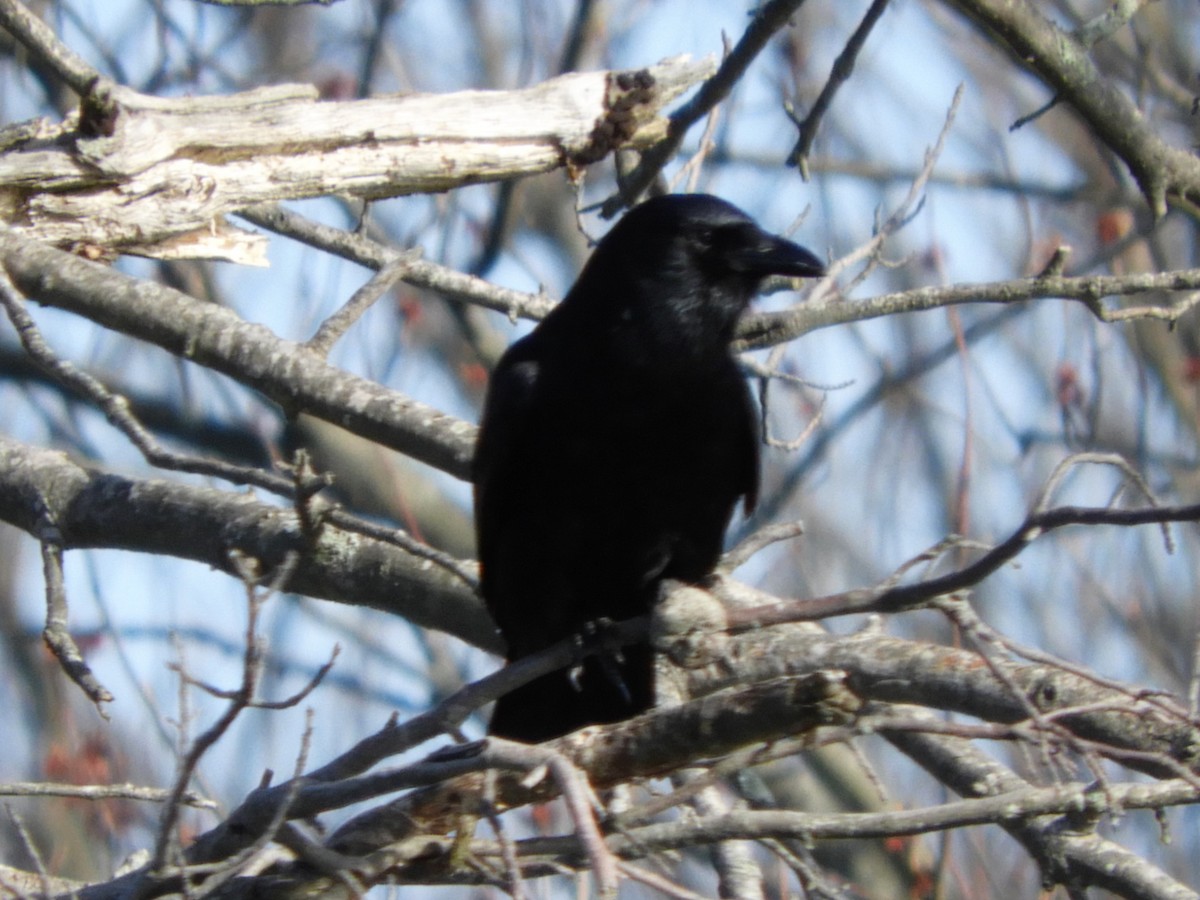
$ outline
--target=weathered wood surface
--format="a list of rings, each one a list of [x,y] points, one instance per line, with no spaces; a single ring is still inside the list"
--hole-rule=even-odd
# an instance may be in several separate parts
[[[520,177],[561,167],[573,172],[621,146],[645,147],[662,138],[667,128],[662,108],[715,70],[715,61],[678,57],[637,71],[570,73],[523,90],[400,95],[352,101],[321,101],[312,85],[280,85],[224,97],[154,98],[111,83],[96,85],[77,111],[59,124],[40,119],[0,129],[0,219],[36,240],[104,255],[127,253],[164,258],[212,258],[265,265],[265,237],[230,225],[224,214],[263,202],[346,195],[369,199],[448,190],[466,184]]]

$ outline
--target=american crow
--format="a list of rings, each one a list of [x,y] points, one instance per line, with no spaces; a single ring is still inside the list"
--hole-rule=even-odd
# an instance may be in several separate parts
[[[492,374],[474,461],[476,523],[484,599],[507,642],[510,661],[532,654],[599,621],[626,619],[650,611],[662,578],[702,581],[717,564],[725,530],[739,497],[751,511],[758,489],[757,417],[751,396],[729,348],[737,321],[767,275],[818,276],[825,270],[810,251],[760,229],[744,212],[717,198],[704,195],[669,195],[637,205],[602,239],[566,298],[528,335],[508,349]],[[574,673],[560,670],[499,699],[490,724],[491,734],[531,742],[559,736],[588,724],[618,721],[648,709],[654,701],[652,651],[644,644],[605,657],[589,656]]]

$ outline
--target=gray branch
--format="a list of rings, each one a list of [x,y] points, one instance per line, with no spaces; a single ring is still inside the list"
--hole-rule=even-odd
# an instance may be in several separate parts
[[[315,536],[305,535],[295,511],[264,503],[252,496],[155,480],[136,480],[79,466],[61,453],[27,446],[0,436],[0,519],[36,536],[38,527],[37,504],[44,501],[60,529],[63,549],[103,547],[166,555],[199,562],[239,578],[233,552],[257,559],[263,572],[272,573],[293,550],[300,555],[288,589],[313,597],[384,610],[425,627],[436,628],[493,651],[502,647],[495,629],[472,589],[453,572],[386,542],[324,524]]]

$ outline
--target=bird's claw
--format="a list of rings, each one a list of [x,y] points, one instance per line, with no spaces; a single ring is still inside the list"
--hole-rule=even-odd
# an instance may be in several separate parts
[[[585,623],[576,637],[581,656],[596,655],[602,658],[607,657],[613,659],[619,664],[623,664],[625,660],[617,633],[616,624],[610,617],[600,617]]]
[[[631,693],[619,668],[626,662],[621,646],[615,639],[615,624],[611,618],[601,617],[584,623],[576,638],[581,657],[594,656],[606,680],[620,691],[623,699],[628,705],[632,703]],[[577,690],[579,689],[579,677],[582,673],[582,663],[571,670],[570,677]]]

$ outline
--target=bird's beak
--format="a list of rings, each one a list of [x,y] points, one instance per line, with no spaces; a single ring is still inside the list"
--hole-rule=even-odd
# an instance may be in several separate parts
[[[749,275],[760,277],[779,275],[794,277],[816,277],[824,275],[826,271],[823,262],[807,249],[786,239],[761,231],[756,240],[731,254],[730,261],[734,268]]]

